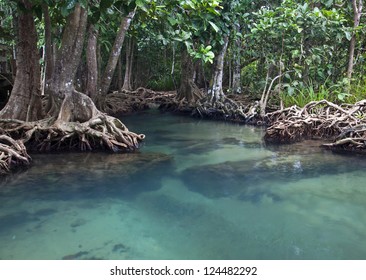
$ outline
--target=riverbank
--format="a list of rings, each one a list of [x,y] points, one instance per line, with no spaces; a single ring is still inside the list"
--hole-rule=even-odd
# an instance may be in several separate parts
[[[0,186],[0,259],[247,259],[363,259],[366,255],[366,245],[363,240],[365,230],[366,192],[364,186],[366,161],[361,157],[339,155],[320,149],[318,141],[307,141],[290,145],[265,145],[262,140],[265,128],[231,123],[190,118],[151,110],[123,117],[123,122],[132,130],[138,130],[148,136],[139,152],[127,154],[79,153],[34,154],[31,167],[24,171],[2,178]]]
[[[342,152],[366,153],[366,99],[353,105],[349,104],[340,105],[324,100],[316,102],[311,102],[302,108],[294,106],[280,110],[273,107],[264,115],[260,113],[259,101],[251,100],[242,95],[229,95],[223,100],[217,101],[212,105],[204,100],[194,104],[184,101],[177,101],[175,92],[155,92],[144,88],[140,88],[135,91],[116,92],[109,94],[101,105],[102,109],[109,114],[120,117],[133,113],[154,108],[175,114],[181,114],[201,118],[267,127],[264,139],[265,143],[282,144],[289,144],[300,141],[314,139],[324,141],[322,147],[333,151]],[[5,135],[4,130],[0,140],[1,155],[0,160],[0,175],[4,175],[21,166],[28,166],[31,160],[24,144]]]

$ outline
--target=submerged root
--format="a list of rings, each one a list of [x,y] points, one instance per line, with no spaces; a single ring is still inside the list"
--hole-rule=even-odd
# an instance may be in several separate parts
[[[21,166],[29,165],[31,160],[22,141],[18,140],[15,140],[8,136],[3,134],[4,135],[0,135],[0,175],[5,174],[9,172],[16,167]]]
[[[272,125],[266,130],[265,141],[273,143],[290,143],[305,139],[315,138],[319,138],[335,140],[334,143],[323,145],[331,150],[360,150],[366,148],[366,100],[361,101],[353,105],[348,104],[338,105],[328,101],[323,100],[316,102],[311,102],[302,108],[295,106],[282,110],[267,114],[267,121]]]

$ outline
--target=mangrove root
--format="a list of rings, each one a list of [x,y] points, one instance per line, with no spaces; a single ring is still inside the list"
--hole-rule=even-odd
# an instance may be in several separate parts
[[[302,108],[295,106],[266,114],[267,122],[271,124],[267,129],[266,133],[264,138],[266,142],[275,143],[290,143],[305,139],[320,138],[336,141],[330,144],[323,145],[329,149],[356,150],[365,149],[366,133],[366,100],[363,100],[353,105],[348,104],[338,105],[322,99],[322,101],[314,101],[309,103]]]
[[[0,123],[3,128],[12,138],[24,143],[31,150],[43,152],[62,150],[79,150],[83,151],[90,150],[107,150],[115,152],[123,152],[134,151],[139,147],[140,143],[146,136],[142,134],[137,134],[130,132],[127,128],[119,119],[103,114],[100,114],[83,123],[75,122],[69,122],[55,121],[51,118],[33,122],[23,122],[15,120],[0,120]]]
[[[255,123],[259,122],[259,116],[258,112],[259,106],[258,102],[253,103],[245,106],[240,102],[234,101],[233,99],[223,96],[219,99],[212,99],[212,97],[208,95],[202,99],[197,102],[197,105],[192,114],[198,117],[206,118],[227,120],[237,122],[251,123]]]
[[[3,134],[4,135],[0,135],[0,175],[5,174],[9,172],[16,167],[21,166],[29,165],[31,159],[30,158],[22,141],[13,139],[7,135]]]
[[[144,88],[138,88],[137,90],[133,91],[122,90],[121,92],[116,91],[107,95],[102,99],[97,102],[98,106],[102,111],[112,115],[127,114],[148,109],[152,107],[156,107],[163,103],[174,98],[176,94],[172,92],[157,92]]]

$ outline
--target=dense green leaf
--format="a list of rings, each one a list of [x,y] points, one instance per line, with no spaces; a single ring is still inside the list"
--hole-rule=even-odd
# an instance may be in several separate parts
[[[220,30],[220,29],[214,22],[210,21],[208,21],[209,23],[215,31],[215,32],[219,32]]]

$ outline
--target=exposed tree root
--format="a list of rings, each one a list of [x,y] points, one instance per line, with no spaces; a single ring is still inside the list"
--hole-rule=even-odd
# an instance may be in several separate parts
[[[129,114],[135,112],[145,110],[154,107],[158,107],[162,103],[166,101],[175,97],[175,92],[157,92],[144,88],[138,88],[137,90],[133,91],[122,90],[121,92],[114,92],[108,95],[102,100],[98,101],[99,108],[103,111],[107,113],[112,115]]]
[[[337,105],[325,100],[317,102],[310,102],[303,109],[295,106],[274,112],[266,114],[267,122],[272,125],[268,128],[264,138],[266,142],[275,143],[289,143],[305,139],[318,138],[335,140],[334,143],[323,145],[331,150],[361,150],[366,148],[366,100],[363,100],[353,105],[348,104],[342,105]]]
[[[64,122],[56,121],[52,118],[33,122],[23,122],[15,120],[0,120],[0,122],[5,131],[15,139],[19,139],[18,141],[25,143],[30,150],[45,152],[61,150],[79,150],[83,151],[102,150],[107,150],[115,152],[124,152],[133,151],[139,147],[139,143],[146,137],[142,134],[137,134],[130,132],[124,124],[119,120],[104,114],[100,114],[84,123],[74,122]]]
[[[350,128],[344,130],[336,139],[333,143],[325,144],[323,146],[328,149],[335,151],[349,151],[353,152],[366,153],[366,121],[365,124]]]
[[[20,166],[29,165],[31,159],[30,158],[22,141],[18,140],[15,140],[8,136],[3,134],[4,135],[0,135],[0,175],[5,174],[9,172],[16,167]]]
[[[16,156],[18,146],[14,146],[17,142],[24,144],[29,150],[43,152],[47,152],[61,150],[77,150],[81,151],[104,150],[115,152],[128,152],[136,150],[146,135],[133,133],[118,119],[101,112],[96,108],[92,100],[85,95],[74,90],[71,94],[67,93],[59,106],[56,102],[51,102],[50,111],[50,118],[31,122],[27,122],[14,119],[0,119],[0,124],[1,134],[7,135],[16,142],[11,142],[11,149],[3,145],[1,149],[9,155],[5,160],[6,164],[0,167],[5,172],[9,169],[8,167],[16,159],[20,160],[21,158]],[[11,160],[6,161],[11,155]]]
[[[220,99],[213,99],[209,97],[211,96],[207,96],[197,102],[197,105],[193,112],[194,117],[195,116],[213,119],[227,120],[236,122],[251,123],[256,123],[257,125],[259,115],[258,113],[259,105],[257,102],[247,105],[243,104],[225,96]]]

